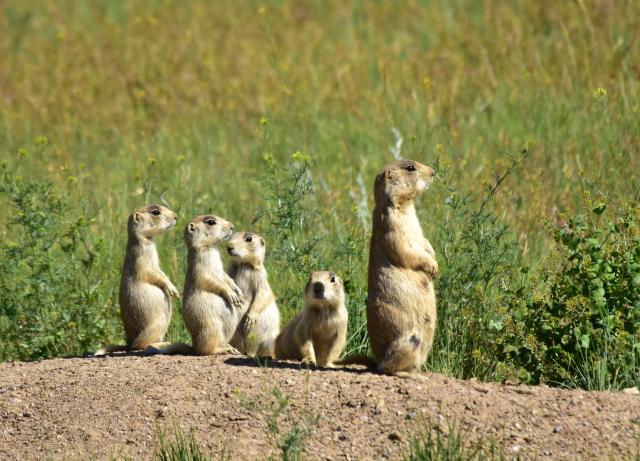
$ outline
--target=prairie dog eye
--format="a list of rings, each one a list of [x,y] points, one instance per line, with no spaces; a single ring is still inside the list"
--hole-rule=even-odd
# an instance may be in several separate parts
[[[161,213],[159,209],[154,209],[150,211],[152,212],[151,213],[156,216],[159,216]]]
[[[414,165],[409,165],[405,167],[405,170],[411,172],[416,171],[416,169]]]
[[[214,219],[208,219],[206,222],[207,225],[211,226],[216,225],[216,220]]]
[[[247,236],[245,240],[247,242],[252,242],[252,240],[253,240],[251,236]]]

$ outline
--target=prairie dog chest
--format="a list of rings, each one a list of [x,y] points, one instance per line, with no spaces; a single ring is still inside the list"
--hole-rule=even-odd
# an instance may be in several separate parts
[[[210,275],[218,275],[224,273],[224,271],[221,259],[219,252],[215,249],[211,249],[208,251],[203,253],[202,258],[198,261],[200,268],[205,274]]]
[[[398,238],[400,238],[409,245],[422,245],[424,238],[420,224],[414,207],[408,207],[407,209],[390,214],[388,218],[388,225],[390,229],[396,231],[398,234]]]
[[[322,310],[314,312],[314,316],[310,326],[310,336],[314,341],[326,339],[327,337],[331,337],[337,334],[342,322],[341,321],[341,317],[338,312],[327,309],[322,309]]]
[[[135,249],[133,255],[135,262],[135,272],[139,275],[143,274],[146,270],[153,269],[159,269],[160,265],[158,253],[154,243],[147,243],[140,246],[135,252]]]
[[[260,277],[259,270],[243,265],[238,268],[233,278],[235,282],[247,299],[250,302],[259,290],[259,281]]]

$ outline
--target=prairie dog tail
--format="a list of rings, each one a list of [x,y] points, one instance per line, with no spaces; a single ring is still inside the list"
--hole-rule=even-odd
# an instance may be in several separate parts
[[[145,348],[145,353],[158,354],[176,354],[191,355],[196,353],[193,347],[189,345],[184,343],[179,343],[164,342],[160,343],[155,343],[150,345]]]
[[[407,336],[397,339],[390,344],[378,366],[379,371],[386,374],[394,375],[400,372],[413,372],[418,371],[421,367],[420,351],[421,341],[420,337],[416,334],[412,334],[411,336]]]
[[[182,343],[177,343],[163,342],[161,343],[155,343],[151,344],[141,351],[152,354],[194,354],[194,349],[189,345]],[[102,356],[117,352],[132,351],[127,345],[121,345],[107,344],[93,354],[95,356]]]
[[[362,365],[370,369],[377,369],[377,364],[374,359],[364,354],[353,354],[337,361],[333,364],[340,365],[349,365],[353,364]]]
[[[97,356],[103,356],[112,353],[117,352],[128,351],[129,349],[127,345],[106,344],[92,355]]]

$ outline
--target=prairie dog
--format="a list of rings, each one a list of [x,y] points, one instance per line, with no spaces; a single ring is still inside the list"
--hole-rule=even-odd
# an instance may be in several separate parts
[[[264,263],[266,248],[266,244],[263,238],[256,234],[248,232],[237,232],[232,235],[227,243],[227,248],[231,261],[228,272],[242,292],[245,299],[240,315],[240,322],[231,340],[230,344],[244,354],[266,357],[274,357],[274,341],[280,331],[280,316],[275,297],[271,289]]]
[[[122,319],[126,336],[126,346],[108,345],[97,351],[96,355],[125,350],[141,350],[151,346],[160,348],[167,343],[161,343],[171,321],[172,312],[171,297],[179,297],[178,290],[160,268],[159,259],[154,240],[155,236],[166,232],[176,224],[177,214],[162,205],[152,204],[135,209],[128,218],[128,239],[120,283],[119,298]]]
[[[343,283],[333,272],[312,272],[304,291],[305,305],[304,309],[293,318],[282,333],[276,338],[275,347],[275,354],[277,359],[292,359],[310,362],[323,367],[333,367],[333,363],[338,359],[346,343],[348,314],[345,304],[345,299]]]
[[[191,334],[194,351],[200,355],[208,355],[233,350],[228,343],[236,329],[244,300],[242,293],[232,279],[225,273],[217,246],[231,235],[233,228],[231,223],[215,215],[202,215],[194,218],[187,224],[184,235],[188,250],[188,266],[185,279],[183,311],[183,317],[187,328]]]
[[[424,238],[414,205],[414,199],[432,183],[435,172],[429,167],[412,160],[399,160],[386,166],[376,177],[374,187],[375,201],[369,263],[367,311],[367,327],[378,369],[383,373],[401,376],[419,372],[432,346],[436,323],[436,299],[433,281],[439,271],[433,248],[428,240]]]

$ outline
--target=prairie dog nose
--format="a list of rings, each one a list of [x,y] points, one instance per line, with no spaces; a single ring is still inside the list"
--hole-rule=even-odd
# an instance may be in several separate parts
[[[315,282],[313,285],[313,292],[316,297],[319,297],[323,295],[324,293],[324,285],[320,282]]]

